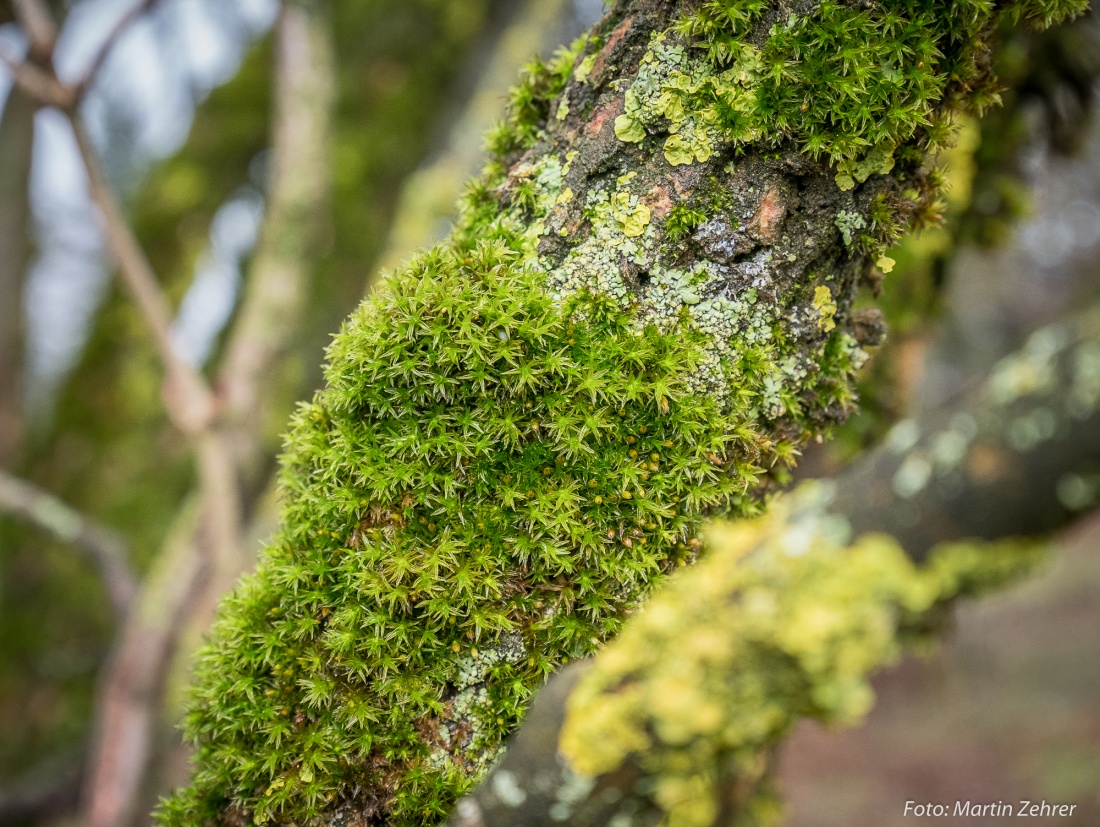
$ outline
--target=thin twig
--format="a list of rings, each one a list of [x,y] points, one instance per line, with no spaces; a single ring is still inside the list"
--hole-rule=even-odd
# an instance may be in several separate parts
[[[92,561],[98,571],[116,615],[122,618],[127,614],[137,591],[137,582],[128,564],[125,545],[115,533],[78,512],[51,494],[0,469],[0,511],[18,517],[43,529],[62,541],[76,546]]]
[[[290,400],[270,398],[275,395],[286,397],[289,383],[279,375],[279,365],[301,331],[300,320],[307,297],[311,263],[324,236],[329,189],[330,112],[333,105],[335,68],[329,28],[320,11],[294,3],[285,3],[277,27],[273,137],[273,167],[268,186],[264,218],[239,313],[227,342],[217,384],[224,400],[226,425],[235,431],[233,445],[243,473],[251,477],[270,453],[263,424],[269,406],[284,407]]]
[[[102,171],[98,157],[86,133],[80,114],[74,110],[68,110],[68,118],[87,172],[91,198],[100,210],[107,245],[114,257],[123,283],[134,301],[141,317],[150,333],[168,375],[170,402],[167,406],[170,419],[185,434],[193,436],[211,425],[215,411],[214,397],[201,375],[180,357],[171,340],[172,311],[168,300],[161,288],[153,270]]]
[[[103,42],[82,77],[71,86],[74,97],[78,102],[83,97],[98,75],[104,63],[124,33],[138,20],[151,10],[158,0],[139,0],[116,24],[110,33]]]
[[[72,105],[73,100],[71,91],[48,72],[28,61],[22,60],[9,54],[0,48],[0,63],[4,64],[10,71],[16,84],[32,99],[38,104],[66,109]]]
[[[12,0],[15,16],[27,34],[33,56],[37,59],[47,61],[52,57],[57,38],[57,28],[48,5],[42,0]]]

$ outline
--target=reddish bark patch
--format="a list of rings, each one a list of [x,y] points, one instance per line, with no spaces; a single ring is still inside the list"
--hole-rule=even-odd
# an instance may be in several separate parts
[[[590,75],[597,83],[602,80],[606,65],[609,59],[630,28],[633,22],[631,17],[627,17],[615,28],[594,61]]]
[[[621,98],[614,98],[609,102],[598,108],[593,114],[586,127],[586,131],[589,138],[594,140],[600,133],[609,119],[613,122],[614,118],[621,112],[623,102]]]
[[[668,214],[673,206],[668,187],[657,184],[641,199],[644,204],[649,207],[653,218],[660,219],[664,219]]]
[[[751,222],[748,229],[753,236],[765,244],[774,244],[780,227],[786,215],[787,209],[780,196],[778,189],[773,186],[768,189],[762,199],[756,213]]]

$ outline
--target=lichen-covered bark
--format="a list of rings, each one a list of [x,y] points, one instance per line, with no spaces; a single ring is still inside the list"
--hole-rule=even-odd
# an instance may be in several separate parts
[[[900,538],[913,559],[922,560],[936,543],[969,537],[990,538],[1017,535],[1036,535],[1055,530],[1095,503],[1100,490],[1100,430],[1096,416],[1100,399],[1100,344],[1096,339],[1097,315],[1093,312],[1042,328],[1031,336],[1023,349],[1001,361],[981,387],[957,410],[899,422],[889,433],[884,446],[859,462],[843,476],[833,508],[846,517],[856,532],[883,531]]]
[[[496,756],[536,687],[560,664],[592,653],[619,629],[660,575],[695,558],[705,517],[753,515],[772,479],[805,440],[843,418],[851,406],[851,378],[879,324],[851,308],[890,238],[932,210],[938,182],[923,169],[925,154],[949,139],[952,114],[988,103],[992,90],[984,38],[1001,16],[1052,19],[1074,8],[1019,3],[996,12],[981,3],[812,5],[793,11],[778,5],[631,0],[617,4],[594,32],[544,66],[535,64],[513,95],[511,116],[491,137],[492,160],[465,196],[453,236],[389,277],[349,321],[329,351],[328,386],[294,418],[285,462],[283,527],[256,570],[230,598],[201,662],[187,729],[199,746],[195,784],[166,805],[168,824],[257,821],[415,825],[435,822]],[[906,564],[895,549],[870,564],[866,581],[878,612],[938,596],[902,578]]]
[[[810,627],[800,629],[798,612],[786,615],[767,641],[790,656],[792,639],[809,631],[823,635],[806,650],[828,663],[837,653],[824,643],[831,629],[864,630],[875,624],[856,610],[864,587],[884,588],[887,579],[862,579],[849,550],[826,558],[826,569],[841,573],[854,590],[826,612],[825,577],[816,578],[812,592],[791,600],[792,582],[784,582],[775,593],[742,583],[716,594],[708,587],[745,563],[726,546],[757,545],[753,554],[764,561],[782,547],[812,555],[846,537],[876,535],[923,566],[901,570],[910,586],[924,582],[924,609],[891,618],[888,628],[910,634],[927,625],[937,601],[988,589],[1028,569],[1040,558],[1037,547],[1015,543],[986,546],[962,538],[1000,539],[1044,534],[1066,525],[1100,496],[1100,369],[1100,330],[1095,309],[1037,332],[1023,349],[1005,358],[986,381],[949,413],[900,423],[884,445],[859,464],[815,491],[808,506],[787,509],[787,517],[746,531],[740,541],[719,534],[703,573],[695,571],[692,587],[680,586],[646,609],[664,619],[638,626],[620,645],[555,677],[537,699],[502,762],[470,797],[460,802],[450,823],[456,827],[490,827],[612,824],[618,815],[637,825],[656,823],[675,809],[655,794],[661,774],[679,767],[668,758],[686,743],[706,758],[697,765],[715,773],[716,788],[695,790],[710,811],[732,803],[735,809],[713,823],[731,823],[731,817],[754,818],[753,809],[767,805],[769,752],[797,716],[833,717],[834,712],[813,705],[783,704],[782,689],[740,699],[720,722],[743,721],[770,708],[780,713],[774,728],[726,730],[706,724],[709,706],[729,698],[723,684],[775,680],[781,673],[776,662],[751,663],[743,656],[730,671],[724,658],[757,634],[728,634],[729,625],[745,623],[732,606],[781,601],[815,615]],[[631,695],[631,682],[665,692],[670,697],[631,708],[625,717],[616,706]],[[677,702],[675,689],[687,693],[687,686],[668,682],[686,669],[684,651],[700,653],[688,666],[700,669],[688,686],[708,686]],[[693,731],[687,740],[658,725],[663,712]],[[558,750],[568,714],[576,717],[564,760]],[[577,771],[610,755],[619,756],[596,776]],[[591,672],[604,672],[581,698],[574,691]],[[646,668],[622,675],[622,663],[636,663],[644,650]],[[653,740],[639,744],[628,736],[647,727]],[[869,669],[884,662],[885,654],[866,663]],[[741,763],[729,772],[726,759]]]

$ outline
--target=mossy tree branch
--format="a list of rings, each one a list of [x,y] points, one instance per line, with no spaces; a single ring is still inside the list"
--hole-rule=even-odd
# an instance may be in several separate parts
[[[702,584],[760,563],[746,549],[763,560],[785,541],[791,553],[814,555],[840,537],[880,535],[923,567],[906,578],[938,577],[937,600],[926,604],[925,613],[951,596],[971,594],[1024,572],[1038,559],[1032,546],[951,544],[968,537],[989,540],[1043,535],[1065,526],[1100,496],[1100,309],[1037,331],[1025,347],[1001,361],[991,376],[950,411],[900,423],[883,446],[848,471],[816,488],[815,502],[788,511],[735,541],[720,533],[690,582],[655,596],[637,627],[624,630],[621,644],[554,677],[541,692],[502,761],[467,799],[458,802],[451,827],[509,827],[513,825],[603,825],[629,817],[634,824],[651,824],[671,816],[675,823],[712,823],[686,813],[696,801],[672,803],[660,790],[672,753],[684,749],[710,757],[694,768],[715,778],[713,787],[694,789],[708,813],[728,808],[713,823],[727,823],[773,805],[766,797],[771,751],[800,717],[837,718],[833,710],[790,704],[762,738],[744,729],[731,741],[718,722],[701,721],[709,708],[730,705],[727,688],[756,680],[766,685],[776,661],[735,660],[732,670],[714,645],[733,653],[744,642],[729,634],[731,605],[764,598],[790,602],[802,611],[814,611],[827,577],[814,581],[815,596],[760,592],[740,581],[734,590],[711,593]],[[646,693],[652,707],[676,703],[670,675],[685,668],[683,653],[702,646],[692,681],[707,688],[665,715],[702,727],[687,739],[634,706],[634,720],[615,720],[617,702],[633,692]],[[613,766],[592,777],[576,770],[618,748],[608,744],[636,730],[663,731],[669,734],[632,749],[625,746]],[[739,698],[729,716],[750,716],[784,700],[781,690]],[[630,647],[645,648],[648,667],[628,680],[610,680]],[[848,550],[821,557],[851,582],[858,582],[858,554]],[[900,636],[921,630],[935,615],[900,612],[889,622]],[[858,615],[854,594],[845,594],[843,610],[857,620],[851,632],[866,634],[881,615]],[[769,640],[777,656],[795,655],[778,634]],[[597,690],[584,687],[590,673],[604,671]],[[862,676],[890,661],[885,648]],[[816,656],[829,658],[829,648],[816,641]],[[569,739],[562,756],[562,732],[573,726]],[[818,631],[829,627],[820,614],[813,624]]]
[[[894,2],[859,9],[827,2],[795,16],[772,4],[619,2],[592,33],[548,64],[533,64],[513,96],[510,117],[491,137],[492,157],[483,177],[469,188],[453,235],[388,278],[349,321],[329,351],[328,386],[295,417],[284,464],[284,524],[256,570],[229,599],[200,662],[187,727],[198,748],[194,785],[167,802],[162,816],[169,825],[255,821],[420,825],[436,822],[492,761],[535,688],[560,664],[592,653],[619,629],[659,576],[695,558],[708,515],[752,516],[801,443],[844,418],[852,406],[851,381],[877,326],[851,309],[886,245],[907,227],[933,216],[939,183],[924,165],[928,154],[951,139],[953,115],[982,108],[995,98],[986,39],[1002,17],[1046,22],[1073,12],[1078,4],[955,4],[927,9]],[[907,564],[896,549],[868,564],[899,589],[874,605],[919,602],[897,572]]]

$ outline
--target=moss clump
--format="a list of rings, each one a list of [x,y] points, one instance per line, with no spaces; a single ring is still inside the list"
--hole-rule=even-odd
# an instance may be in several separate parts
[[[690,234],[695,229],[705,222],[707,218],[707,214],[701,210],[691,208],[683,204],[677,204],[670,212],[666,220],[665,231],[669,241],[676,242]]]
[[[801,717],[851,724],[861,719],[873,703],[870,674],[897,659],[904,644],[925,639],[929,614],[950,598],[1002,585],[1032,570],[1043,557],[1043,545],[1016,542],[951,545],[938,549],[924,567],[915,567],[894,538],[871,534],[849,543],[847,521],[827,512],[827,488],[814,484],[772,504],[767,516],[753,522],[714,525],[708,532],[707,555],[697,566],[674,577],[614,643],[602,652],[571,697],[560,746],[575,772],[590,777],[617,770],[628,760],[637,762],[668,827],[706,827],[712,824],[728,787],[754,792],[738,805],[739,825],[774,824],[779,811],[766,779],[769,753]]]
[[[575,59],[590,41],[583,35],[567,47],[560,48],[548,62],[535,58],[523,68],[519,82],[510,94],[510,107],[507,117],[491,130],[487,138],[487,147],[494,160],[490,166],[498,164],[508,156],[531,146],[551,113],[551,106],[561,93],[573,74]],[[560,110],[554,109],[553,115],[556,119]]]
[[[942,2],[892,1],[867,7],[826,0],[808,14],[777,18],[766,3],[755,0],[709,0],[699,11],[679,17],[674,33],[657,33],[625,98],[625,111],[615,123],[620,140],[639,143],[651,133],[665,133],[664,157],[673,165],[705,161],[724,143],[764,142],[773,145],[791,139],[812,156],[825,155],[838,164],[837,184],[845,189],[893,167],[895,152],[907,142],[924,150],[944,145],[955,134],[948,115],[953,110],[981,112],[997,101],[997,84],[986,64],[987,38],[1001,18],[1045,26],[1087,9],[1086,0],[1020,0],[995,8],[982,0]]]
[[[419,824],[440,817],[515,724],[528,696],[561,661],[588,654],[617,628],[657,574],[693,556],[704,511],[744,514],[755,508],[743,493],[756,482],[767,441],[720,415],[714,403],[688,393],[684,383],[698,355],[698,333],[640,329],[608,300],[586,295],[559,305],[546,293],[540,274],[519,264],[519,255],[498,242],[464,250],[443,244],[391,278],[353,316],[330,350],[327,389],[297,413],[285,456],[283,529],[258,566],[224,605],[210,645],[199,656],[197,686],[185,727],[199,748],[193,787],[167,802],[163,816],[169,824],[199,823],[235,805],[256,820],[304,819],[354,785],[389,791],[392,799],[378,803],[394,825]]]

